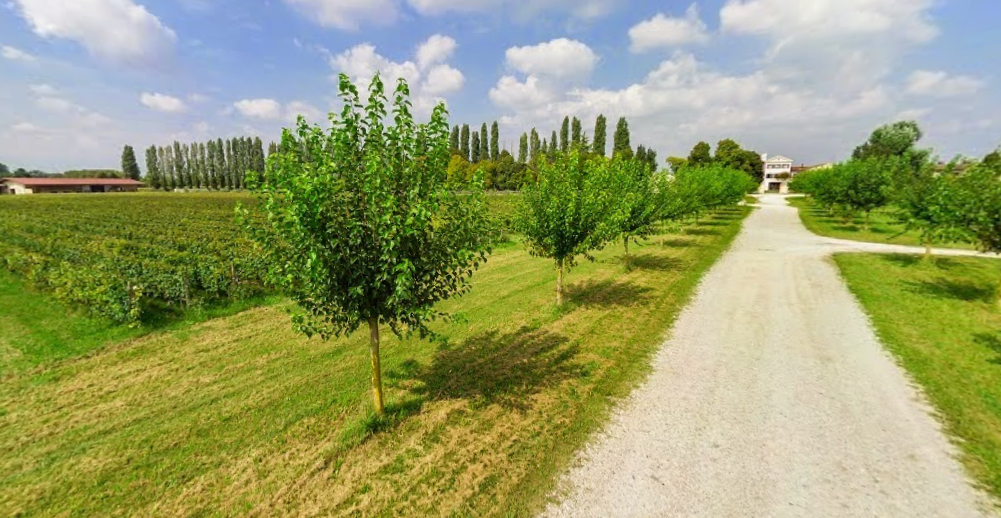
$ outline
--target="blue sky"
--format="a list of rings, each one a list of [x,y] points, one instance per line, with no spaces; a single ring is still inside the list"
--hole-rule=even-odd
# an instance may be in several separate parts
[[[634,143],[652,146],[662,157],[686,153],[696,141],[732,137],[749,148],[810,163],[842,159],[877,125],[901,118],[916,118],[926,131],[924,144],[946,158],[959,154],[980,156],[1001,144],[1000,32],[1001,2],[990,0],[731,0],[632,2],[605,0],[155,0],[12,0],[0,5],[0,163],[52,171],[88,167],[117,167],[123,143],[137,147],[253,133],[271,141],[297,113],[317,121],[336,106],[336,73],[345,72],[366,84],[377,69],[388,80],[402,76],[410,80],[419,112],[426,114],[436,101],[446,101],[456,123],[501,120],[502,141],[514,147],[521,132],[535,126],[546,136],[568,115],[581,117],[588,132],[597,113],[629,119]]]

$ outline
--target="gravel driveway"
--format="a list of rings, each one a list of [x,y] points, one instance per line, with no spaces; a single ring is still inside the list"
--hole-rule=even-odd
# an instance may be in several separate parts
[[[669,516],[747,517],[797,516],[810,517],[964,517],[991,516],[985,495],[973,489],[924,399],[878,342],[862,310],[844,284],[828,255],[835,251],[922,252],[912,247],[860,243],[819,237],[807,231],[783,197],[765,195],[734,244],[703,280],[694,300],[678,318],[669,340],[656,356],[650,378],[619,406],[607,428],[582,454],[578,466],[567,473],[545,517],[646,517]],[[947,251],[951,255],[970,255],[962,251]]]

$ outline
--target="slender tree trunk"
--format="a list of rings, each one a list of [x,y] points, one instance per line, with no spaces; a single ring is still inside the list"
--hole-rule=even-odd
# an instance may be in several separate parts
[[[562,305],[563,299],[563,281],[564,259],[558,259],[556,264],[557,270],[556,298],[556,304],[558,307]]]
[[[870,218],[871,212],[866,210],[865,215],[864,231],[869,231],[870,229]]]
[[[623,239],[624,245],[624,249],[625,253],[624,258],[624,263],[627,270],[628,270],[630,266],[629,247],[629,237],[625,235]]]
[[[381,378],[381,368],[379,344],[380,339],[379,334],[378,321],[377,317],[369,317],[370,337],[370,349],[372,372],[372,385],[375,407],[378,414],[382,415],[384,412],[384,405]]]

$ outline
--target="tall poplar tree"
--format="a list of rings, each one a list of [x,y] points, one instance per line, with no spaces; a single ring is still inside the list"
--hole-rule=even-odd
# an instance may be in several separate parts
[[[231,190],[235,189],[235,185],[233,181],[234,160],[233,151],[233,140],[225,140],[225,158],[226,166],[225,170],[226,184],[227,189]]]
[[[178,187],[176,163],[175,163],[172,146],[166,146],[165,151],[165,159],[167,175],[167,181],[166,183],[167,189],[172,191]]]
[[[134,150],[131,145],[125,145],[123,149],[121,160],[122,160],[122,174],[124,178],[139,180],[141,176],[141,172],[136,158]]]
[[[621,156],[626,158],[630,158],[633,156],[633,152],[630,142],[630,133],[627,121],[623,116],[618,121],[613,139],[613,157],[617,157]]]
[[[565,153],[569,150],[570,124],[569,116],[564,118],[561,128],[560,133],[559,150]]]
[[[529,159],[532,163],[536,162],[539,156],[541,143],[539,138],[539,134],[535,128],[532,128],[530,136],[529,151]]]
[[[491,126],[490,145],[490,158],[495,161],[499,159],[500,155],[499,140],[499,129],[498,122],[494,121]]]
[[[472,134],[471,145],[471,152],[470,163],[477,163],[481,160],[480,151],[481,147],[480,142],[479,132],[475,132]]]
[[[159,161],[156,146],[150,146],[146,151],[145,156],[147,172],[146,177],[147,184],[153,189],[159,189],[161,186],[161,179]]]
[[[574,147],[580,147],[582,144],[582,128],[581,121],[577,117],[573,117],[571,127],[571,142]]]
[[[463,124],[460,136],[460,155],[467,161],[471,161],[471,153],[470,130],[468,124]]]
[[[602,156],[606,156],[607,142],[606,143],[607,135],[607,121],[604,115],[600,113],[596,120],[594,132],[594,139],[592,149],[594,153]]]
[[[459,142],[460,136],[460,127],[456,124],[451,130],[449,143],[450,147],[450,152],[453,154],[458,154],[460,151],[460,146]]]
[[[215,172],[215,142],[211,140],[206,143],[206,160],[205,164],[206,168],[205,170],[206,178],[205,180],[207,188],[214,190],[217,188]]]
[[[218,189],[227,189],[226,172],[227,168],[224,143],[221,139],[217,139],[215,145],[215,154],[216,164],[215,164],[217,179],[216,181]]]
[[[559,150],[559,145],[558,141],[557,132],[553,129],[551,136],[549,143],[550,143],[548,153],[550,160],[556,157]]]
[[[175,188],[186,188],[185,177],[185,168],[186,164],[184,163],[183,150],[179,142],[175,141],[172,146],[172,153],[173,187]]]
[[[525,133],[523,133],[520,138],[519,142],[518,163],[526,163],[528,159],[528,135]]]
[[[482,123],[480,131],[480,160],[486,160],[490,159],[489,148],[489,136],[487,127],[486,123]]]

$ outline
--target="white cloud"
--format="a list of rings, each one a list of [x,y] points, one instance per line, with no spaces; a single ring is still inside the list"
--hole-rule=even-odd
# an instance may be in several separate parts
[[[979,91],[984,85],[983,81],[974,77],[960,75],[951,77],[944,71],[917,70],[910,74],[906,82],[906,90],[909,94],[939,97],[949,97],[969,95]]]
[[[33,84],[35,85],[30,85],[29,90],[33,93],[40,96],[54,96],[59,94],[58,90],[54,87],[48,84]]]
[[[699,17],[697,5],[693,3],[687,10],[684,17],[670,17],[661,13],[632,27],[628,32],[631,42],[630,51],[639,52],[660,48],[670,48],[692,43],[702,43],[708,41],[709,37],[706,24]]]
[[[44,110],[52,112],[68,112],[77,110],[78,106],[75,104],[63,98],[54,96],[42,96],[36,99],[36,105]]]
[[[283,0],[288,4],[322,26],[352,31],[359,29],[362,23],[371,23],[381,25],[392,24],[398,16],[396,2],[390,0]]]
[[[261,98],[259,99],[246,99],[235,102],[234,107],[244,116],[250,118],[267,119],[276,120],[282,118],[282,112],[281,105],[274,99]]]
[[[207,102],[210,98],[206,95],[198,93],[192,93],[187,96],[189,101],[195,103],[202,103]]]
[[[450,58],[457,46],[456,42],[453,38],[439,34],[435,34],[419,46],[416,55],[418,67],[422,68],[426,68],[432,65],[438,64],[443,62]]]
[[[369,83],[376,73],[379,73],[387,91],[392,91],[399,78],[406,79],[411,91],[411,101],[418,114],[426,114],[439,102],[444,101],[446,95],[458,91],[464,86],[465,78],[461,71],[445,63],[454,52],[456,45],[452,38],[441,35],[433,35],[425,42],[418,46],[414,61],[408,60],[400,62],[393,61],[379,54],[373,45],[367,43],[359,44],[337,55],[329,55],[328,59],[331,67],[335,72],[347,74],[355,82],[365,99]],[[332,77],[336,82],[336,75]]]
[[[326,120],[326,114],[311,104],[301,101],[296,100],[288,103],[285,108],[285,119],[294,122],[300,114],[311,124],[318,124]]]
[[[10,60],[31,62],[36,60],[35,56],[14,47],[6,45],[2,45],[0,48],[0,54],[4,58]]]
[[[142,93],[140,97],[140,103],[152,110],[168,113],[180,113],[187,110],[187,106],[181,99],[164,94],[156,93]]]
[[[16,132],[21,133],[37,133],[43,131],[40,127],[32,123],[26,122],[21,122],[12,126],[11,129]]]
[[[561,38],[531,46],[511,47],[506,52],[506,62],[512,68],[528,75],[564,79],[584,77],[589,75],[598,61],[598,57],[591,48],[581,42],[565,38]]]
[[[142,6],[136,4],[129,0],[14,0],[22,16],[28,21],[35,33],[42,37],[71,39],[83,45],[89,53],[100,58],[128,64],[146,64],[161,59],[170,53],[176,39],[176,34]]]
[[[531,75],[523,82],[512,76],[503,76],[489,92],[490,99],[499,106],[514,109],[520,109],[530,108],[553,102],[557,97],[556,91],[542,85],[537,77]]]

